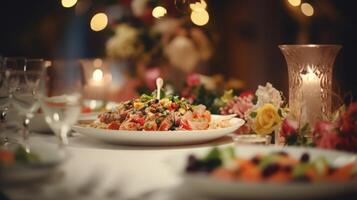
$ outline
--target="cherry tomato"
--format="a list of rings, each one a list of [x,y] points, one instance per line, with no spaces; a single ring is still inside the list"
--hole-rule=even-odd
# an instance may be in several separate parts
[[[108,125],[108,129],[115,130],[119,130],[120,126],[120,124],[116,122],[113,122]]]
[[[174,111],[175,110],[179,107],[177,103],[173,102],[171,103],[171,107]]]
[[[143,118],[137,118],[133,120],[134,122],[140,124],[142,127],[145,123],[145,119]]]

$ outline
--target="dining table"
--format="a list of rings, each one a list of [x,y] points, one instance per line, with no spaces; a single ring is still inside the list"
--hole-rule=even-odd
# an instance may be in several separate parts
[[[129,200],[152,199],[207,199],[207,197],[200,197],[188,188],[182,182],[183,165],[179,166],[175,166],[177,159],[184,161],[187,155],[193,153],[205,150],[215,146],[234,144],[232,137],[229,135],[216,140],[201,144],[173,146],[128,146],[106,143],[82,136],[78,133],[72,132],[70,135],[68,144],[65,148],[66,155],[63,161],[50,176],[43,180],[3,188],[2,193],[4,199],[118,199]],[[39,146],[44,145],[58,145],[56,138],[53,133],[46,133],[32,132],[30,138],[30,146],[33,145]],[[20,140],[20,134],[11,133],[13,138]]]
[[[50,131],[44,132],[32,131],[29,139],[30,150],[32,146],[49,146],[59,151],[65,155],[59,165],[51,172],[49,176],[34,181],[19,183],[12,185],[0,187],[0,199],[16,200],[49,199],[69,199],[104,200],[108,199],[131,200],[184,200],[189,199],[206,200],[221,199],[223,198],[203,194],[193,189],[185,181],[185,166],[188,156],[195,153],[195,155],[206,152],[214,147],[232,146],[241,147],[243,146],[234,139],[236,135],[232,133],[217,139],[202,143],[187,145],[149,146],[135,145],[124,145],[104,142],[73,131],[68,135],[68,144],[62,149],[58,147],[58,138]],[[17,128],[11,127],[7,130],[7,135],[21,143],[21,135]],[[339,199],[356,200],[357,193],[348,193],[343,196],[333,197],[326,199]]]

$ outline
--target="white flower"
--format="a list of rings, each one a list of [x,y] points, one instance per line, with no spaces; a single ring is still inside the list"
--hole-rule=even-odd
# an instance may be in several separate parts
[[[267,82],[266,85],[267,86],[261,86],[259,85],[257,90],[255,94],[257,97],[257,102],[256,107],[260,107],[264,105],[265,104],[270,103],[274,105],[275,107],[280,108],[283,102],[280,91],[279,91],[273,87],[271,83]]]
[[[118,58],[131,58],[136,56],[143,52],[143,46],[138,40],[139,35],[139,31],[137,29],[126,24],[121,24],[116,27],[115,31],[115,35],[107,41],[106,46],[106,50],[107,54],[109,57]]]
[[[199,52],[194,43],[190,38],[183,36],[176,36],[167,46],[166,45],[165,52],[170,62],[174,67],[178,68],[187,73],[192,72],[200,60],[200,57]]]

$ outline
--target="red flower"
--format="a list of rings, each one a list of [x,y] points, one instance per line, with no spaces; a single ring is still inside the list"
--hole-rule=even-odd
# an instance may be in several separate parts
[[[298,133],[299,123],[296,121],[286,118],[283,122],[282,125],[280,132],[280,136],[286,138],[289,136],[294,135]]]
[[[337,146],[340,141],[340,138],[336,130],[336,127],[334,123],[326,121],[319,121],[321,122],[316,122],[313,134],[314,144],[315,142],[316,147],[331,149],[336,149]]]
[[[346,134],[350,133],[354,135],[357,135],[357,102],[350,104],[347,111],[342,115],[340,121],[339,120],[340,130],[341,132]]]
[[[239,128],[239,129],[234,132],[239,135],[242,134],[248,134],[252,131],[250,126],[248,124],[244,124],[244,125]]]
[[[200,85],[201,81],[200,80],[200,75],[198,74],[190,74],[192,75],[188,75],[186,79],[186,82],[189,87],[197,86]]]
[[[245,91],[243,92],[238,96],[242,97],[246,97],[253,96],[253,92],[251,91]]]

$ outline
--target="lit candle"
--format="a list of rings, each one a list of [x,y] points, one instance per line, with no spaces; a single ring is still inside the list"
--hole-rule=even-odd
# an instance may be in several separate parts
[[[103,83],[103,76],[104,78],[103,71],[100,69],[95,69],[93,72],[91,82],[94,85],[102,85]]]
[[[89,80],[89,85],[88,98],[95,99],[101,99],[106,97],[107,89],[107,85],[105,81],[105,78],[103,70],[99,68],[97,68],[92,72],[91,77]]]
[[[316,121],[319,120],[322,115],[321,104],[322,103],[321,99],[321,95],[320,78],[312,71],[310,67],[308,67],[307,73],[301,75],[302,80],[301,93],[301,114],[300,123],[303,124],[308,123],[311,125],[315,124]]]

